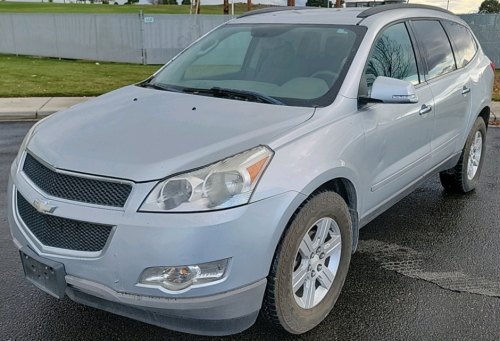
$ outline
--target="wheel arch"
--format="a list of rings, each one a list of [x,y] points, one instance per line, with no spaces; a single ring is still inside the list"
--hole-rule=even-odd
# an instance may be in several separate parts
[[[282,232],[278,242],[280,242],[289,228],[294,218],[300,210],[311,198],[319,193],[326,191],[331,191],[336,193],[342,197],[348,206],[351,217],[353,236],[353,241],[352,252],[354,253],[357,247],[359,235],[358,192],[355,184],[350,178],[343,176],[332,177],[329,179],[323,173],[323,176],[319,176],[316,180],[309,183],[301,192],[306,197],[298,206],[288,220],[286,225]]]
[[[487,130],[489,122],[489,121],[491,113],[491,110],[489,106],[486,106],[479,112],[478,117],[480,117],[484,120],[486,127]]]
[[[356,251],[359,235],[359,227],[358,206],[358,202],[356,189],[353,183],[348,179],[343,177],[339,177],[328,181],[322,184],[311,193],[308,198],[317,194],[324,191],[331,191],[336,193],[341,196],[348,206],[351,217],[352,224],[353,240],[352,252],[354,253]]]
[[[465,145],[467,137],[475,122],[478,117],[481,117],[485,123],[486,129],[488,129],[489,121],[491,115],[490,100],[486,98],[477,106],[477,110],[473,110],[470,114],[466,123],[465,124],[462,137],[459,139],[459,143],[457,147],[457,152],[459,152]]]

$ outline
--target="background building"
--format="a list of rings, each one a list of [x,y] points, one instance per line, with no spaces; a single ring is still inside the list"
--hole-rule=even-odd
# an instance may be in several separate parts
[[[402,0],[382,1],[367,1],[349,0],[345,0],[346,7],[373,7],[386,4],[404,3],[408,2],[406,0]]]

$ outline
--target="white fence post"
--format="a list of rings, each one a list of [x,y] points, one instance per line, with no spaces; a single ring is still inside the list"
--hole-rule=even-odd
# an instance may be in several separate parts
[[[144,38],[144,15],[142,10],[141,9],[139,14],[140,26],[140,35],[141,43],[142,57],[143,65],[146,65],[147,63],[147,51],[145,47]]]
[[[14,27],[13,18],[14,14],[10,14],[11,30],[12,30],[13,42],[15,55],[18,56],[16,42],[15,31]]]
[[[59,49],[59,41],[58,34],[57,23],[56,14],[53,14],[54,31],[56,43],[56,50],[57,56],[61,61],[61,57]]]
[[[99,35],[97,23],[97,14],[94,14],[94,21],[95,33],[96,51],[96,60],[99,60],[99,39],[98,37]]]

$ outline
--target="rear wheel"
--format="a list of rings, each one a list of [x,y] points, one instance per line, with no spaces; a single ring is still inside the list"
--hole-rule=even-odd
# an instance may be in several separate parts
[[[352,224],[348,208],[344,201],[338,194],[331,192],[325,192],[312,197],[300,210],[295,216],[280,243],[276,252],[268,279],[268,283],[261,313],[266,320],[291,333],[298,334],[303,333],[315,327],[328,315],[339,295],[347,274],[352,250]]]
[[[485,150],[486,128],[484,121],[481,117],[478,117],[475,122],[469,134],[460,158],[456,166],[449,170],[444,171],[440,173],[440,181],[443,187],[448,190],[463,193],[471,191],[477,186],[483,164]]]

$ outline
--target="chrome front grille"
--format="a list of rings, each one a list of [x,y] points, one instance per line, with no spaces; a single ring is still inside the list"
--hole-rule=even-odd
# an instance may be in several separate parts
[[[129,184],[97,180],[59,173],[47,167],[37,160],[27,152],[23,167],[23,171],[32,182],[44,192],[54,197],[92,204],[116,207],[124,207],[133,187]]]
[[[106,244],[112,230],[112,226],[78,221],[54,216],[40,213],[17,191],[17,209],[20,217],[26,226],[43,245],[58,248],[71,250],[92,252],[101,251]]]

